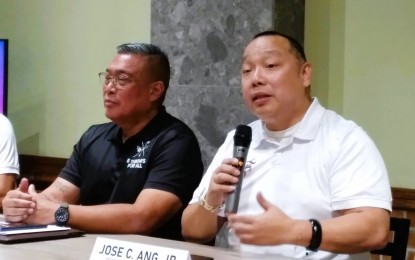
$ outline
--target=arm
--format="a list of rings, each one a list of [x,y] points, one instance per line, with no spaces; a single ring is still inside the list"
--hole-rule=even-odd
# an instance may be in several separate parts
[[[336,155],[330,170],[330,206],[332,210],[332,218],[320,219],[322,230],[322,240],[319,249],[331,252],[346,253],[355,253],[368,251],[375,248],[382,248],[387,241],[389,230],[390,187],[387,178],[386,171],[379,153],[358,128],[356,134],[350,133],[342,139],[337,140],[339,149],[332,153]],[[230,226],[244,243],[259,245],[273,245],[288,244],[306,247],[310,244],[311,236],[311,226],[307,218],[314,218],[312,213],[303,219],[295,219],[288,216],[279,208],[267,201],[259,194],[256,199],[265,211],[261,214],[253,216],[241,215],[232,215],[228,218]]]
[[[389,231],[389,212],[383,209],[368,207],[362,207],[338,212],[338,217],[321,221],[322,231],[322,240],[319,250],[343,253],[355,253],[367,251],[376,248],[382,248],[387,242]],[[262,214],[254,216],[240,215],[233,215],[229,216],[229,224],[235,231],[243,243],[259,245],[270,245],[289,244],[306,247],[309,245],[312,236],[310,222],[306,220],[291,219],[277,207],[271,204],[264,199],[261,194],[257,194],[258,201],[265,211]]]
[[[28,218],[27,222],[32,223],[53,224],[55,221],[54,214],[59,206],[59,203],[65,201],[69,203],[69,212],[70,216],[69,221],[69,226],[89,232],[110,233],[126,233],[149,234],[163,224],[183,206],[179,198],[171,193],[159,190],[151,189],[144,189],[137,198],[134,204],[110,204],[91,206],[74,205],[77,201],[79,197],[79,188],[62,178],[57,178],[57,180],[48,188],[37,196],[30,191],[31,194],[36,197],[37,207],[35,213]]]
[[[16,145],[16,141],[12,126],[7,118],[0,114],[0,212],[2,209],[2,202],[7,192],[15,188],[15,180],[19,173],[19,167],[18,154]]]
[[[86,206],[70,205],[69,210],[70,214],[69,225],[75,228],[81,229],[88,232],[111,233],[123,233],[150,234],[172,217],[183,206],[179,198],[171,193],[154,189],[145,189],[140,194],[134,204],[109,204],[93,206]]]
[[[28,179],[24,178],[20,181],[18,188],[7,193],[7,194],[3,201],[4,213],[5,219],[9,222],[21,222],[49,224],[54,223],[54,220],[49,220],[49,215],[53,210],[53,214],[59,206],[60,202],[66,201],[70,203],[76,201],[79,196],[79,188],[65,180],[59,177],[46,189],[40,193],[36,192],[34,185],[30,184],[29,183]]]
[[[130,198],[125,199],[127,203],[110,204],[91,206],[69,205],[69,225],[89,232],[126,233],[150,234],[168,221],[182,209],[184,203],[188,202],[203,173],[203,169],[196,138],[186,132],[182,133],[176,129],[165,134],[157,143],[157,149],[149,161],[150,162],[148,176],[143,188],[132,203]],[[58,207],[58,202],[63,201],[73,204],[77,204],[80,197],[79,184],[75,185],[59,177],[59,185],[53,185],[42,193],[37,200],[39,216],[31,221],[45,223],[54,223],[54,213]],[[79,157],[77,150],[68,164],[75,176],[79,169],[76,163],[84,159]],[[140,189],[128,179],[122,180],[122,175],[117,181],[123,185],[131,185],[131,190]],[[49,201],[56,201],[53,205],[41,205],[40,199],[45,197]],[[75,177],[74,180],[80,179]]]
[[[198,203],[195,203],[188,206],[183,213],[182,220],[182,233],[186,240],[188,241],[200,243],[206,243],[214,239],[216,235],[227,219],[217,215],[216,212],[209,212]]]
[[[204,208],[199,203],[195,203],[188,206],[183,213],[182,220],[182,231],[183,235],[187,240],[202,243],[208,242],[215,238],[217,233],[226,221],[225,217],[218,216],[216,212],[211,212]],[[219,167],[214,171],[204,200],[210,205],[215,206],[219,206],[225,201],[227,194],[235,189],[235,185],[238,180],[237,176],[240,174],[239,170],[233,166],[239,163],[237,159],[231,158],[233,159],[225,159]]]

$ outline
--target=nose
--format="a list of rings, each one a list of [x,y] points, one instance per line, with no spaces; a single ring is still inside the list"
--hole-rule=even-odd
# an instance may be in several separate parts
[[[116,83],[114,79],[110,79],[108,83],[109,84],[103,85],[103,91],[106,93],[111,93],[115,92],[116,88]]]
[[[253,71],[252,78],[252,84],[253,86],[257,86],[264,85],[264,81],[263,72],[260,67],[258,67]]]

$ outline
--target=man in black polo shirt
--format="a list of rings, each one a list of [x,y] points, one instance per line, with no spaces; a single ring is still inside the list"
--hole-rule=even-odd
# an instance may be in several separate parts
[[[21,181],[19,188],[8,193],[3,203],[5,219],[12,222],[24,221],[30,223],[66,225],[89,232],[104,233],[135,233],[180,240],[182,239],[180,222],[183,209],[188,203],[203,174],[203,168],[199,146],[195,135],[184,123],[166,112],[163,104],[170,77],[169,61],[166,54],[156,46],[149,44],[124,44],[118,47],[118,52],[105,72],[99,74],[103,88],[105,115],[113,122],[90,127],[75,146],[72,155],[57,179],[45,190],[37,195],[33,186],[25,178]]]

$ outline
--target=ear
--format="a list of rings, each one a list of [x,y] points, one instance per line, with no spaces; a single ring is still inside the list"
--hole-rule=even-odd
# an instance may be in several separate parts
[[[152,82],[150,85],[150,101],[155,101],[159,99],[164,93],[165,91],[165,87],[163,82],[161,81],[155,81],[157,82]]]
[[[309,87],[311,85],[311,81],[312,69],[311,64],[308,62],[306,62],[302,65],[301,70],[301,75],[304,87]]]

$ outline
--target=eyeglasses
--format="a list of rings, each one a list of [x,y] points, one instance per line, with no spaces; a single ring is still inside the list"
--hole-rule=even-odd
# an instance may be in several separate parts
[[[134,81],[128,78],[128,76],[122,74],[120,75],[113,76],[106,72],[101,72],[97,74],[99,77],[100,83],[103,87],[107,86],[112,82],[114,86],[118,89],[122,89],[126,87],[125,86]]]

